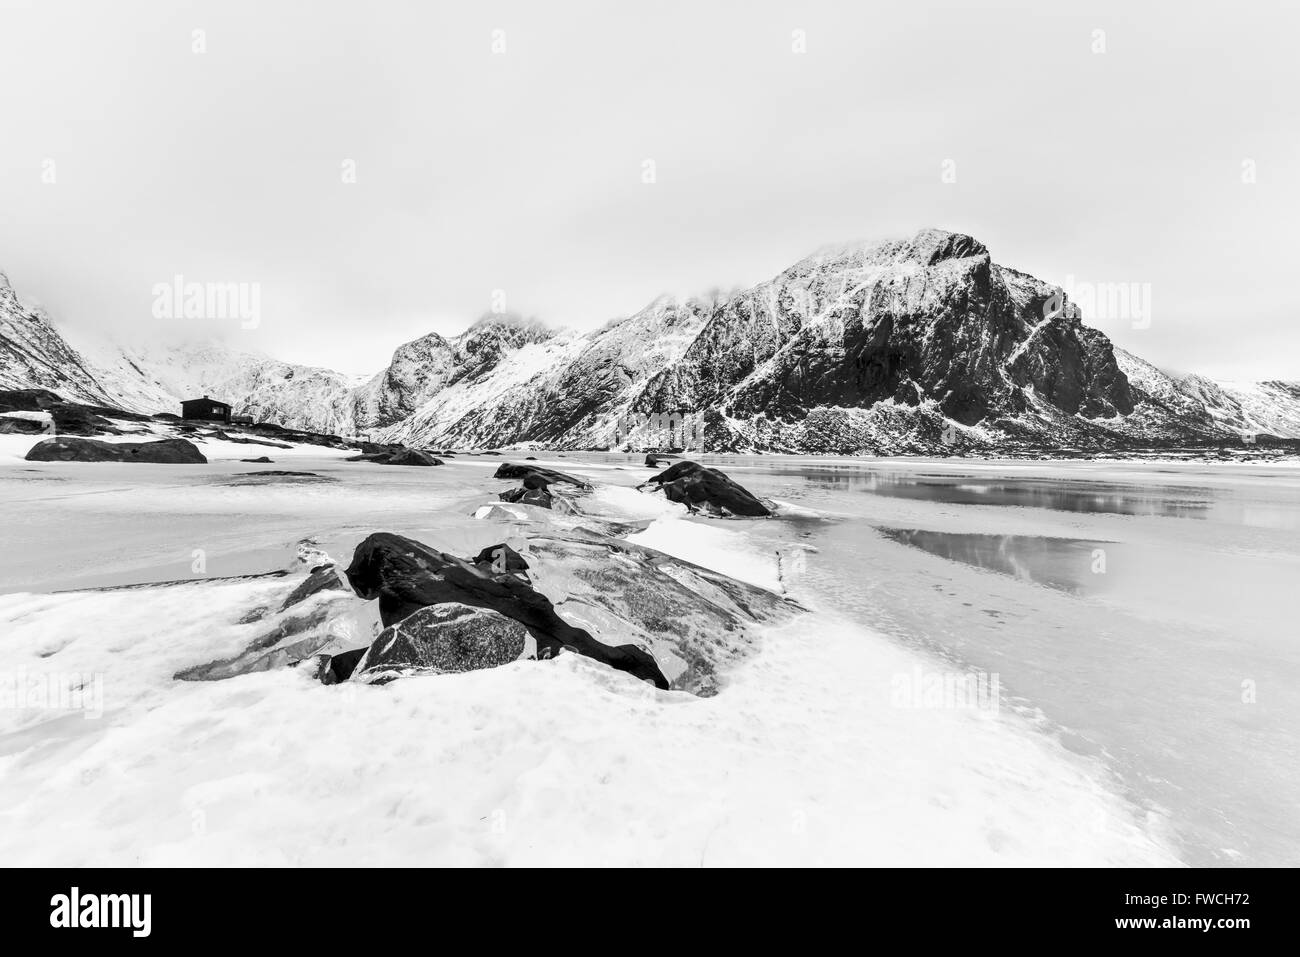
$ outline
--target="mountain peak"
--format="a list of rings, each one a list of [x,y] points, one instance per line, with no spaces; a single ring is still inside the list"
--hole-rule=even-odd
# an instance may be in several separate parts
[[[520,314],[509,312],[490,312],[484,314],[467,328],[461,337],[467,337],[491,329],[498,329],[521,334],[529,340],[539,340],[549,338],[555,333],[546,324],[534,318],[526,318]]]
[[[935,228],[923,228],[910,238],[879,241],[867,240],[824,246],[792,269],[797,270],[810,264],[816,265],[850,263],[862,266],[870,265],[885,266],[903,263],[914,263],[924,266],[931,266],[942,262],[989,255],[987,247],[977,239],[966,234]]]
[[[969,235],[935,228],[921,229],[907,244],[913,259],[929,266],[942,261],[988,255],[988,249],[980,242]]]

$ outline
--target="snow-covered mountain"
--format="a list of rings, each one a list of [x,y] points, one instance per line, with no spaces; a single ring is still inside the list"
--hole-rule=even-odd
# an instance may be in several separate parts
[[[116,404],[120,394],[120,384],[105,376],[65,340],[42,310],[28,308],[20,302],[7,277],[0,272],[0,389],[43,388],[57,392],[66,399],[91,404]]]
[[[82,335],[73,346],[42,310],[23,306],[4,274],[0,274],[0,389],[45,387],[67,399],[144,413],[179,412],[180,400],[209,395],[230,401],[238,413],[319,432],[351,434],[355,424],[353,392],[357,383],[340,373],[282,362],[264,355],[234,350],[217,343],[129,346]]]
[[[42,313],[23,308],[6,281],[0,281],[0,388],[40,386],[79,400],[149,412],[175,411],[178,399],[207,394],[231,402],[238,413],[299,428],[348,435],[377,434],[385,439],[432,447],[488,447],[527,442],[569,448],[657,445],[666,438],[656,413],[673,414],[673,436],[703,433],[708,448],[832,452],[924,452],[958,444],[984,448],[1013,443],[1052,447],[1232,439],[1260,433],[1300,439],[1300,382],[1226,383],[1167,373],[1121,349],[1087,325],[1060,289],[993,261],[983,243],[962,234],[925,229],[907,241],[827,248],[750,290],[706,299],[658,300],[631,316],[581,335],[510,315],[487,315],[454,338],[431,334],[398,347],[389,366],[367,381],[214,345],[135,348],[68,342]]]

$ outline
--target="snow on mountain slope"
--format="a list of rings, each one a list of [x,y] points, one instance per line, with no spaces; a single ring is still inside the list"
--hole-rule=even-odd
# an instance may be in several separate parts
[[[471,384],[490,375],[500,361],[514,351],[549,340],[556,334],[538,322],[507,314],[485,316],[460,335],[448,340],[434,332],[398,347],[389,366],[371,379],[356,393],[354,417],[360,426],[367,429],[393,426],[405,420],[445,389],[464,383]]]
[[[704,433],[711,450],[769,449],[796,452],[941,452],[954,443],[987,450],[1012,442],[1047,448],[1200,441],[1234,441],[1253,433],[1300,438],[1300,383],[1217,383],[1199,376],[1173,376],[1121,349],[1080,321],[1079,311],[1058,287],[994,262],[986,246],[970,236],[928,228],[905,240],[825,248],[748,291],[683,302],[665,298],[590,333],[559,331],[513,315],[487,315],[455,337],[432,333],[397,347],[388,366],[366,382],[214,344],[125,348],[115,344],[69,343],[40,312],[22,309],[6,281],[0,287],[0,387],[41,386],[77,399],[149,412],[176,410],[179,399],[207,394],[231,403],[236,413],[311,431],[376,437],[431,447],[486,447],[530,443],[571,448],[659,445],[644,417],[673,412]]]
[[[1166,428],[1179,427],[1191,433],[1253,435],[1266,434],[1284,438],[1300,438],[1300,383],[1273,380],[1259,383],[1219,382],[1196,374],[1179,376],[1167,373],[1124,350],[1115,348],[1116,358],[1132,386],[1142,394],[1144,402],[1167,413],[1172,421]]]
[[[695,301],[682,304],[661,298],[640,312],[587,334],[562,333],[508,353],[486,373],[465,377],[427,402],[409,419],[384,434],[391,439],[415,444],[491,446],[524,442],[544,442],[562,445],[607,444],[616,426],[616,420],[639,399],[648,381],[660,370],[677,362],[704,324],[706,305]]]
[[[84,332],[72,345],[41,310],[23,307],[6,279],[0,273],[0,388],[47,388],[70,400],[115,407],[141,413],[179,412],[179,401],[207,394],[232,403],[235,413],[313,431],[352,434],[355,428],[353,382],[340,373],[285,363],[259,354],[236,351],[218,343],[171,345],[156,343],[140,347],[124,346]]]
[[[29,308],[21,303],[5,275],[0,272],[0,389],[42,388],[57,392],[66,399],[95,404],[115,404],[118,393],[111,382],[102,382],[100,372],[63,338],[42,310]]]
[[[1197,375],[1190,375],[1181,380],[1184,390],[1202,404],[1218,423],[1246,435],[1262,433],[1285,438],[1300,438],[1300,383],[1273,380],[1258,383],[1213,381]]]
[[[121,349],[119,362],[140,372],[142,387],[160,396],[168,405],[166,411],[175,411],[178,399],[208,395],[231,403],[235,414],[317,432],[354,435],[353,396],[354,381],[340,372],[286,363],[258,353],[233,350],[217,342],[171,345],[159,344]]]

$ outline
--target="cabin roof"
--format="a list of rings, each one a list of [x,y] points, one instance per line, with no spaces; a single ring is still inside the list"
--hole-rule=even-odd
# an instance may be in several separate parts
[[[182,405],[187,405],[193,403],[204,403],[225,406],[229,408],[230,404],[223,401],[206,397],[195,398],[182,400]]]

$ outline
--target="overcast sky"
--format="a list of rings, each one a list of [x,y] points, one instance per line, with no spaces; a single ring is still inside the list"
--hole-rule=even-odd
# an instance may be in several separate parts
[[[930,225],[974,234],[1004,263],[1056,283],[1149,283],[1151,315],[1095,318],[1116,342],[1165,367],[1229,378],[1300,378],[1296,296],[1300,68],[1294,48],[1300,18],[1283,3],[1068,3],[670,2],[394,2],[0,0],[0,269],[64,325],[149,336],[220,331],[235,345],[358,374],[383,367],[396,344],[431,331],[453,334],[490,309],[497,289],[509,308],[557,325],[588,327],[635,311],[661,293],[692,294],[757,284],[826,243],[903,236]],[[153,318],[153,286],[181,274],[187,281],[260,283],[261,324]]]

